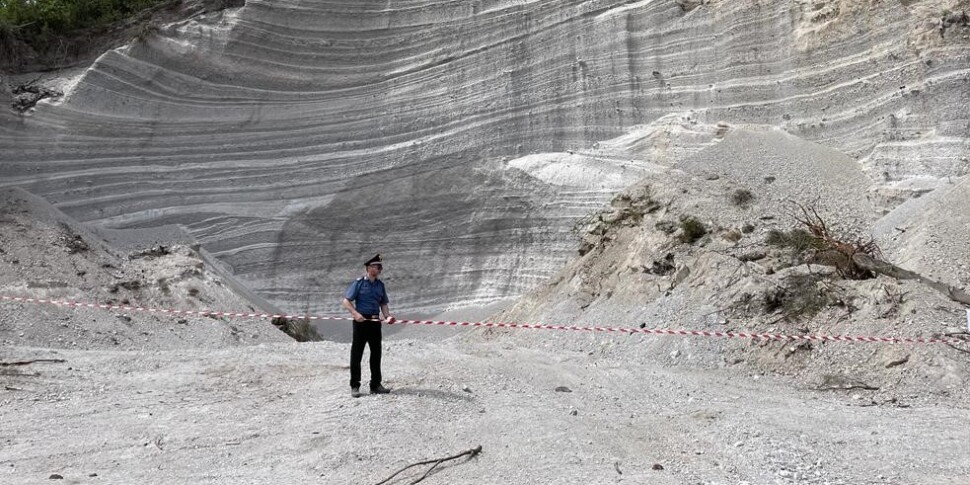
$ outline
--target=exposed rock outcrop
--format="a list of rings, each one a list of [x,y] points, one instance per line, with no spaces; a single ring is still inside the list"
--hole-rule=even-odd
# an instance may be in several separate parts
[[[698,145],[714,142],[716,122],[772,124],[861,160],[866,173],[881,181],[887,205],[905,199],[915,179],[923,192],[968,171],[967,107],[970,103],[970,29],[942,13],[967,11],[965,0],[866,2],[850,0],[719,1],[460,1],[447,3],[280,0],[248,0],[244,6],[168,25],[134,44],[105,53],[59,103],[41,102],[35,112],[17,120],[6,116],[0,138],[0,186],[20,185],[46,198],[77,219],[105,226],[132,228],[180,223],[258,292],[291,309],[314,295],[314,310],[336,310],[337,298],[365,255],[379,249],[388,254],[388,278],[401,311],[435,311],[453,304],[484,303],[519,293],[545,279],[572,254],[576,239],[566,231],[578,217],[607,200],[619,187],[596,180],[606,174],[628,184],[654,164],[677,165],[687,149],[669,141],[706,136]],[[588,158],[560,161],[596,169],[560,186],[554,165],[543,170],[526,156],[570,151]],[[630,150],[596,152],[597,142],[625,139]]]

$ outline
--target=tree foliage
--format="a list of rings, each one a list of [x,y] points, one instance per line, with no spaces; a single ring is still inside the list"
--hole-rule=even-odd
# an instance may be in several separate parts
[[[18,36],[29,44],[35,44],[46,41],[53,36],[63,35],[76,30],[106,25],[128,17],[135,13],[168,0],[0,0],[0,22],[5,28],[14,30]]]

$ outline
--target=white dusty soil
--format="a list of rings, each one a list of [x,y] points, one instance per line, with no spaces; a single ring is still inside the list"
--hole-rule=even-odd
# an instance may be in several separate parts
[[[54,357],[65,362],[1,368],[2,396],[0,479],[3,483],[47,483],[51,474],[63,475],[68,483],[377,483],[408,463],[447,456],[481,445],[484,452],[474,460],[444,466],[424,483],[547,483],[766,484],[782,483],[841,484],[966,484],[970,471],[970,409],[965,403],[948,402],[878,407],[847,392],[822,392],[796,388],[787,380],[730,371],[695,371],[572,352],[551,352],[518,348],[494,342],[469,345],[450,340],[439,343],[395,339],[385,343],[385,373],[393,394],[352,399],[348,393],[347,345],[322,342],[303,344],[264,344],[242,348],[128,352],[5,348],[3,361]],[[409,483],[424,472],[424,467],[405,474],[393,483]],[[556,392],[563,385],[572,392]]]

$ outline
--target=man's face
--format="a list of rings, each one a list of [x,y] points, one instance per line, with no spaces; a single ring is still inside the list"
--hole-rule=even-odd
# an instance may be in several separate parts
[[[382,265],[378,264],[372,264],[367,266],[366,270],[369,277],[375,278],[381,273],[382,269]]]

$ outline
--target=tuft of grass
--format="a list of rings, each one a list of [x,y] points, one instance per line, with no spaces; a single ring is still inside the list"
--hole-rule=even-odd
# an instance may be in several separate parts
[[[305,319],[290,319],[278,317],[271,320],[272,324],[298,342],[322,341],[323,339],[312,325]]]
[[[160,289],[162,293],[167,296],[171,294],[171,289],[168,280],[165,278],[160,278],[156,280],[156,282]]]
[[[751,191],[744,189],[738,189],[733,192],[730,197],[731,203],[736,206],[743,208],[748,208],[755,199],[754,195]]]
[[[824,250],[826,246],[823,240],[802,229],[797,228],[787,231],[773,229],[769,230],[766,236],[765,242],[770,246],[791,250],[796,255],[801,255],[810,250]]]
[[[763,295],[762,306],[765,313],[774,313],[779,312],[788,320],[796,321],[810,319],[827,307],[835,304],[839,301],[829,288],[819,283],[823,277],[816,274],[798,274],[789,276],[781,287],[774,288]]]
[[[679,239],[682,243],[693,244],[709,233],[704,224],[692,216],[688,216],[680,220],[680,226],[681,232]]]
[[[137,29],[137,33],[135,35],[135,39],[140,42],[144,43],[157,34],[161,31],[160,27],[156,24],[152,23],[144,23]]]

